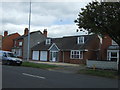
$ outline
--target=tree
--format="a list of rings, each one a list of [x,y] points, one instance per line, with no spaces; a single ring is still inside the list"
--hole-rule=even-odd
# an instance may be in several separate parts
[[[120,2],[92,2],[87,5],[86,6],[85,8],[81,8],[81,10],[83,11],[79,12],[78,17],[74,22],[78,25],[78,27],[80,30],[83,29],[87,30],[89,33],[93,33],[101,35],[108,34],[119,46],[120,47]],[[120,75],[120,63],[119,61],[118,68],[118,72]],[[119,50],[119,58],[120,56],[120,49]]]

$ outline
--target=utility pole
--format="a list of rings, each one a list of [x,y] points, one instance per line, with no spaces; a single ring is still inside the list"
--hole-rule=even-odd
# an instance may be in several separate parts
[[[29,22],[28,35],[28,46],[27,57],[27,61],[29,61],[29,57],[30,47],[30,30],[31,18],[31,0],[30,0],[30,4],[29,15]]]

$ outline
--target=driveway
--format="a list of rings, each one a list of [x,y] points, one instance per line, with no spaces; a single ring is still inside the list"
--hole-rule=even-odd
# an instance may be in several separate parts
[[[84,69],[87,67],[85,65],[79,64],[72,64],[68,63],[54,62],[46,62],[34,61],[30,61],[28,62],[37,63],[46,64],[60,66],[57,68],[47,69],[50,71],[62,72],[67,73],[77,73],[80,69]]]

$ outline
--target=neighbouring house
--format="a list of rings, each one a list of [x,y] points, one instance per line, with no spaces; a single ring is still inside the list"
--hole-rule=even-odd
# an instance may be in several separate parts
[[[1,34],[0,36],[0,50],[2,50],[2,40],[3,36]]]
[[[31,48],[32,54],[32,60],[43,61],[58,62],[73,63],[80,64],[78,63],[85,64],[86,62],[86,60],[91,59],[98,59],[99,52],[100,48],[100,40],[97,35],[81,35],[77,36],[71,36],[60,38],[47,38],[46,40],[41,43],[36,45]]]
[[[25,61],[27,59],[28,49],[28,35],[29,31],[28,28],[25,28],[24,33],[25,34],[15,39],[14,40],[14,48],[13,46],[12,51],[16,53],[17,55],[18,56],[24,59]],[[42,42],[46,39],[47,35],[47,29],[44,29],[43,34],[39,29],[38,31],[30,32],[30,42],[29,46],[31,50],[31,47],[35,46],[33,45],[37,45],[37,44]],[[31,58],[31,53],[29,50],[29,55]]]
[[[109,37],[109,35],[104,35],[104,37],[102,39],[101,52],[101,53],[100,57],[101,55],[100,59],[103,60],[116,61],[120,60],[119,59],[119,48],[118,44]]]
[[[18,37],[13,40],[14,41],[14,45],[12,49],[12,53],[13,51],[18,57],[23,58],[23,49],[24,37],[26,37],[28,33],[28,28],[25,28],[24,33],[24,35]]]
[[[9,34],[8,36],[8,31],[4,31],[4,35],[2,39],[2,50],[8,51],[12,51],[11,50],[14,45],[13,40],[14,39],[20,36],[21,35],[17,33]]]
[[[101,36],[101,44],[100,48],[99,59],[97,60],[95,59],[87,60],[87,67],[92,68],[108,69],[118,70],[118,66],[119,56],[119,48],[118,44],[109,37],[110,36],[106,34],[106,36],[105,34],[102,38]]]

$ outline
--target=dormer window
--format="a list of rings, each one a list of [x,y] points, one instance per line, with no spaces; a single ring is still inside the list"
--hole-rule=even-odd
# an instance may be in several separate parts
[[[118,45],[113,39],[112,41],[112,45]]]
[[[77,38],[77,43],[80,44],[84,44],[84,37],[82,36]]]
[[[51,39],[46,39],[46,45],[49,44],[51,44]]]

